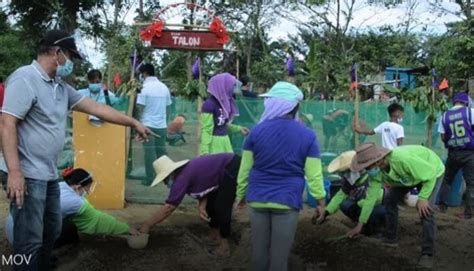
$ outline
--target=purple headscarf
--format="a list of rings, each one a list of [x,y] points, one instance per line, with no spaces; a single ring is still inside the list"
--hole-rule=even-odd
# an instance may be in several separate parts
[[[272,97],[268,97],[270,98],[265,98],[264,105],[265,108],[260,120],[260,122],[262,122],[266,120],[270,120],[276,118],[284,116],[291,112],[298,104],[298,102],[290,101],[278,98]],[[295,119],[297,119],[297,116],[295,116]]]
[[[208,92],[215,98],[216,98],[223,110],[224,118],[231,120],[234,116],[239,116],[239,112],[235,101],[233,97],[234,86],[235,86],[237,79],[232,75],[228,73],[222,73],[214,76],[208,81]]]

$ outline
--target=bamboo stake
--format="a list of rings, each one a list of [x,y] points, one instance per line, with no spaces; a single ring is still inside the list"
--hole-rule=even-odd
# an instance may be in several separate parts
[[[127,172],[131,171],[133,165],[132,158],[130,155],[131,153],[132,144],[131,133],[131,128],[127,126],[126,133],[126,139],[128,139],[128,144],[126,144],[126,151],[125,156],[127,160],[127,167],[130,167],[130,170],[127,169]],[[127,115],[133,117],[134,107],[135,103],[136,93],[135,91],[132,91],[129,97],[129,102]],[[135,73],[136,55],[137,53],[135,48],[134,52],[131,70],[130,81],[133,81],[135,77]]]
[[[198,139],[199,142],[201,142],[201,120],[200,122],[201,116],[201,108],[203,103],[202,98],[198,92],[197,105],[197,117],[198,121],[196,135]],[[202,81],[202,72],[200,67],[199,72],[199,85],[201,85]],[[199,143],[197,150],[198,153],[197,154],[199,157],[200,151],[200,145]]]
[[[239,78],[240,78],[240,61],[238,51],[236,51],[236,77]]]
[[[355,91],[355,102],[354,106],[355,116],[355,126],[358,127],[359,127],[359,120],[360,102],[360,98],[358,86],[356,86]],[[354,134],[355,145],[356,149],[359,145],[359,135],[356,131]]]

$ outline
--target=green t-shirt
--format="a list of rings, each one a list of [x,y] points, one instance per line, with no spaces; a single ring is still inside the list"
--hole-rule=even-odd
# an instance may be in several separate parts
[[[436,183],[437,178],[444,174],[445,167],[438,155],[428,148],[418,145],[405,145],[395,148],[386,158],[391,166],[389,172],[384,174],[384,181],[392,186],[398,187],[402,186],[409,187],[415,186],[421,183],[423,186],[419,194],[419,198],[428,200]]]

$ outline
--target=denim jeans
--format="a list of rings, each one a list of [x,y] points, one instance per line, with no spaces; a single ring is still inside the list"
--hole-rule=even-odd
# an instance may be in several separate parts
[[[143,143],[144,151],[144,155],[146,175],[146,180],[142,182],[145,185],[150,185],[153,181],[156,175],[153,165],[154,161],[162,156],[167,154],[165,145],[166,139],[167,134],[166,129],[158,129],[147,127],[151,130],[156,134],[160,136],[160,138],[154,137],[156,136],[151,135],[146,142]]]
[[[298,220],[299,211],[294,209],[290,210],[285,210],[261,208],[249,208],[249,213],[251,228],[252,252],[251,271],[284,271],[288,270],[288,259],[295,236]]]
[[[385,198],[385,204],[387,215],[387,227],[386,238],[393,240],[397,240],[398,238],[397,234],[398,222],[398,203],[402,201],[408,192],[417,186],[412,187],[392,187],[387,194]],[[422,218],[422,243],[421,247],[422,251],[422,255],[433,255],[434,251],[435,225],[435,218],[433,213],[428,217]],[[444,176],[440,176],[437,180],[429,199],[430,206],[434,208],[436,199]],[[422,188],[419,185],[418,188]]]
[[[16,266],[14,270],[51,270],[50,257],[55,242],[61,233],[62,217],[60,207],[60,189],[57,181],[47,181],[30,179],[26,178],[25,182],[28,194],[24,195],[24,201],[22,209],[18,209],[15,202],[10,203],[10,212],[13,218],[14,224],[14,239],[13,246],[14,254],[22,254],[27,256],[31,255],[31,260],[28,265],[26,263],[22,266]]]

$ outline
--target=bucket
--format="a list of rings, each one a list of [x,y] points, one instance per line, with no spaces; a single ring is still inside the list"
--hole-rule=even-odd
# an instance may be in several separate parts
[[[309,193],[309,190],[307,184],[306,184],[307,202],[308,205],[313,208],[316,208],[317,204],[317,200]],[[324,188],[326,192],[326,202],[328,202],[330,197],[330,191],[331,183],[330,181],[325,179],[324,182]]]
[[[449,192],[447,204],[448,206],[453,207],[459,206],[462,204],[464,180],[462,174],[462,170],[459,170],[454,178],[453,182],[452,182],[450,191]],[[441,193],[441,189],[438,194],[438,201],[439,201]]]

